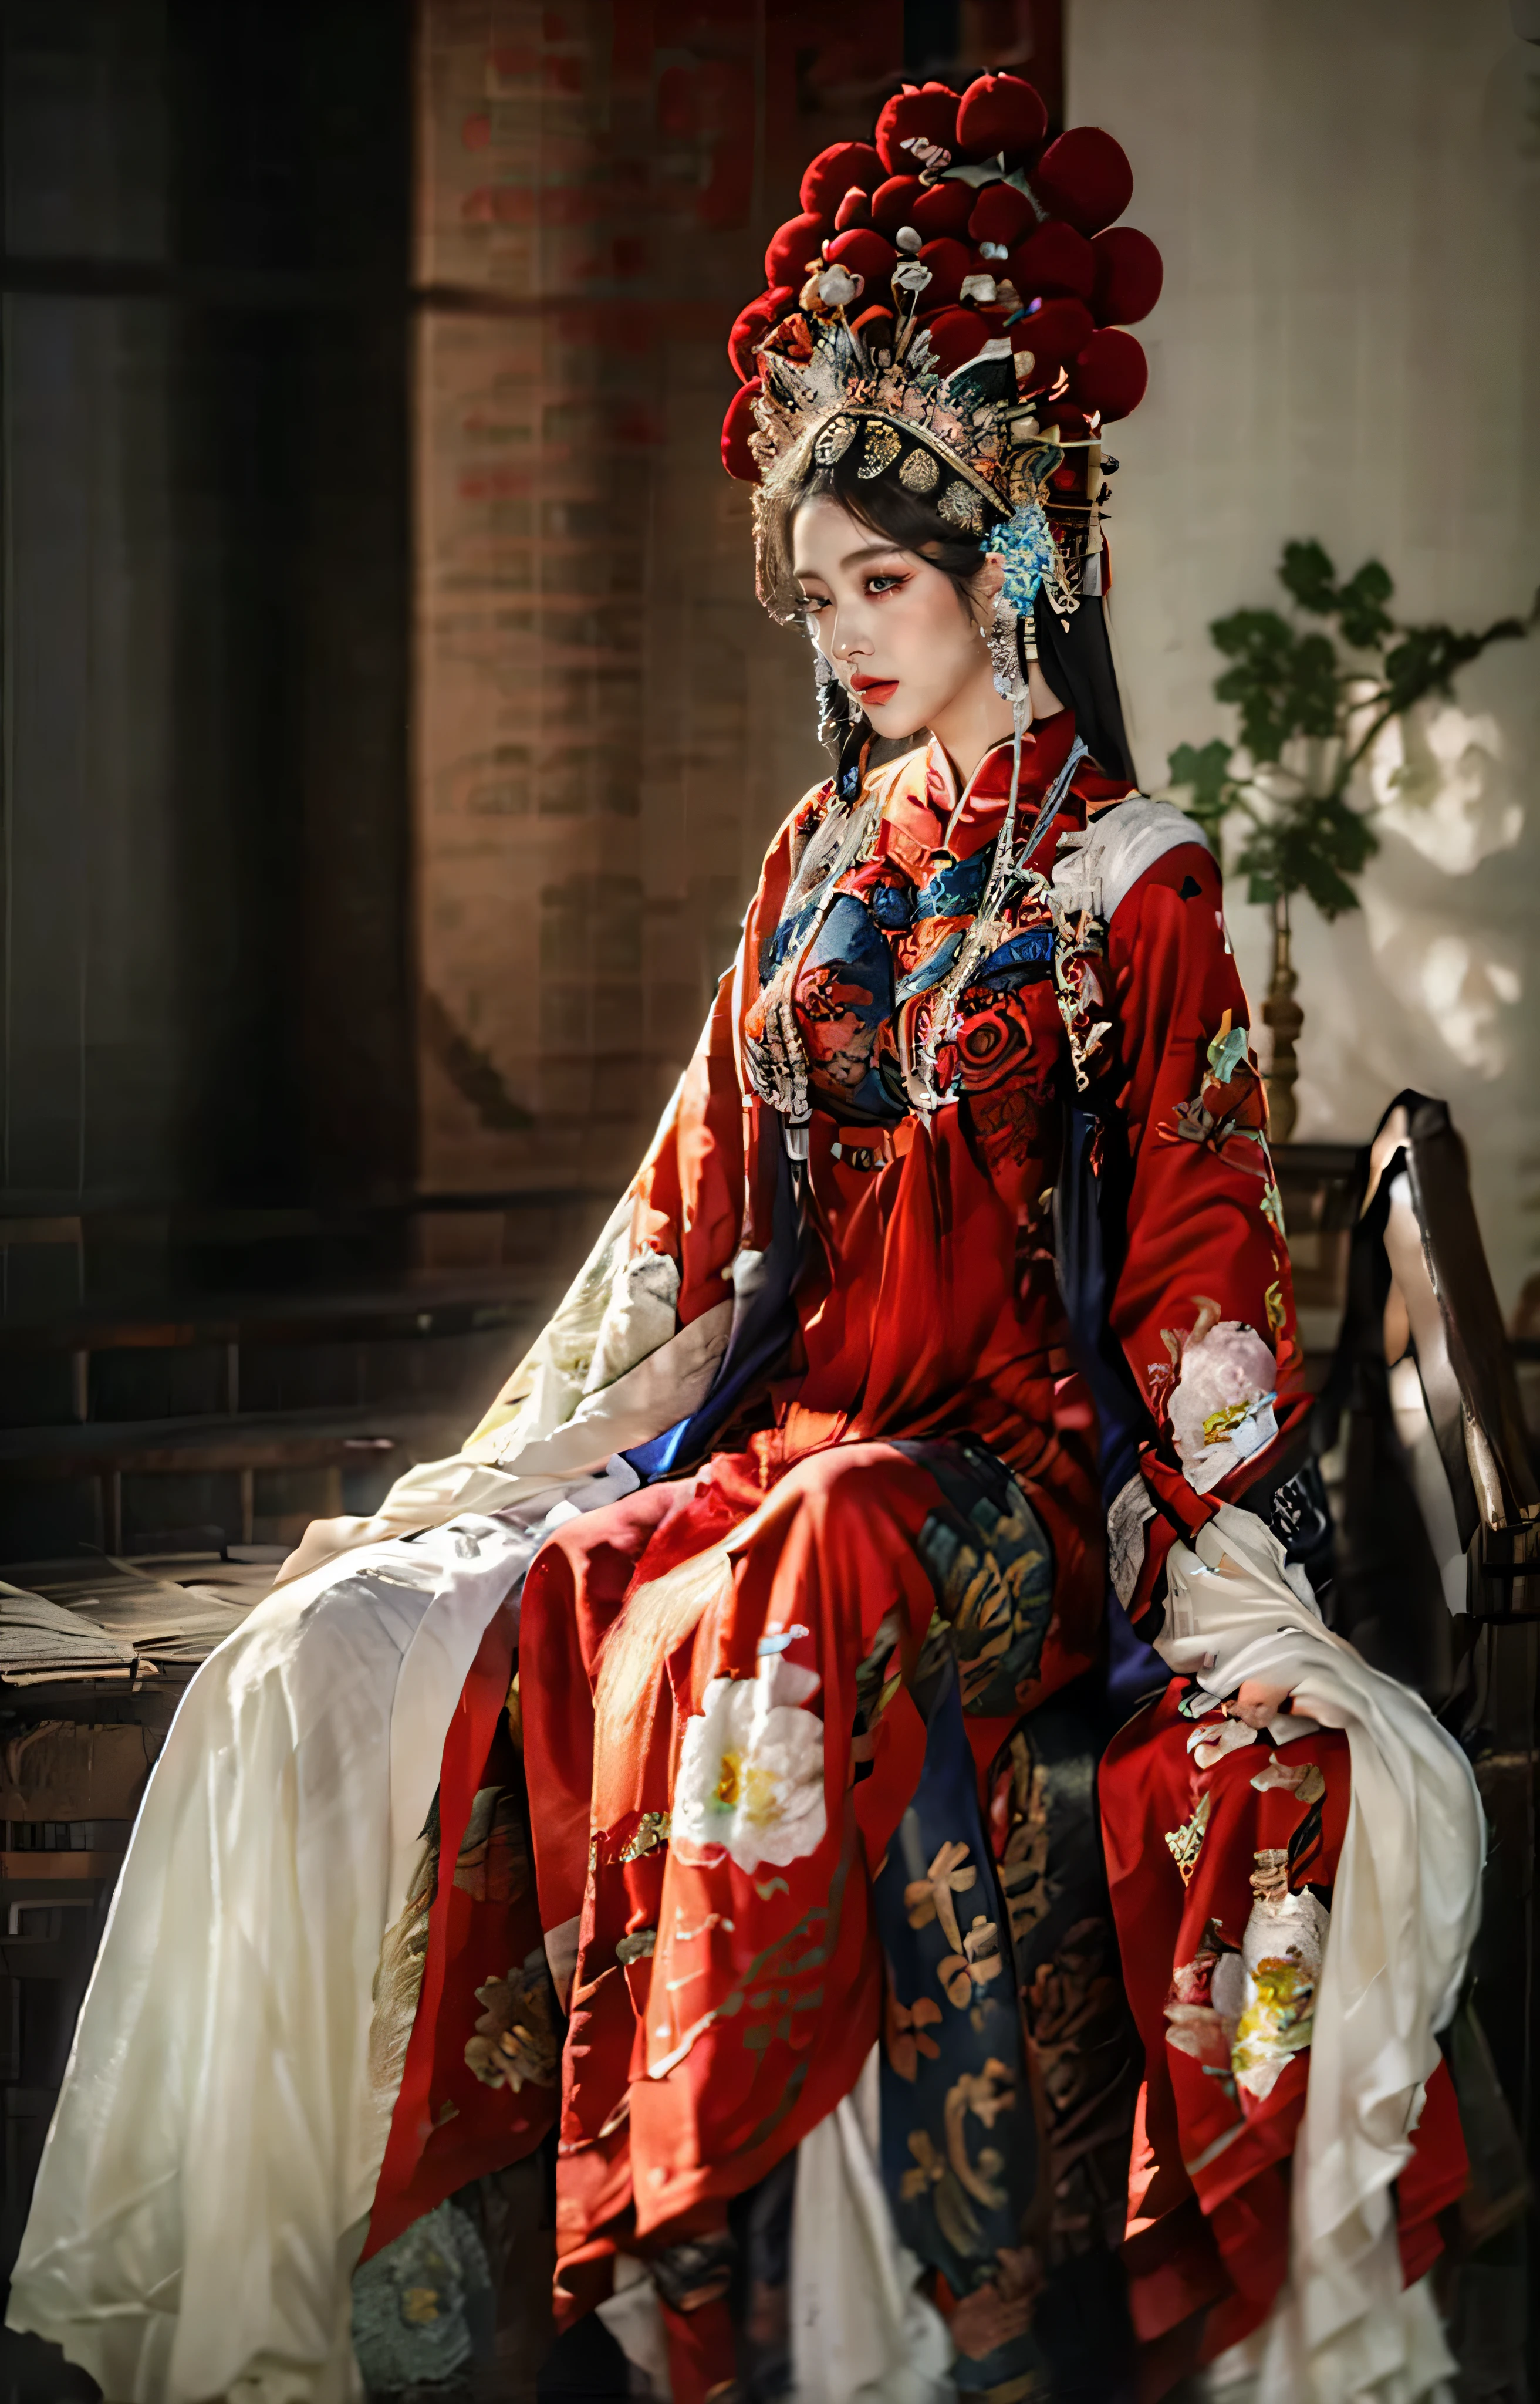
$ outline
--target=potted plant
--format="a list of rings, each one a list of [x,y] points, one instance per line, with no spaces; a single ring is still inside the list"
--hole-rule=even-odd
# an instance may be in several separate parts
[[[1526,618],[1505,618],[1481,632],[1459,633],[1447,624],[1405,625],[1392,615],[1393,580],[1379,560],[1369,560],[1343,583],[1321,542],[1286,543],[1278,574],[1295,607],[1292,618],[1269,608],[1243,608],[1211,623],[1210,637],[1229,664],[1212,684],[1215,697],[1239,710],[1240,743],[1180,744],[1169,756],[1169,780],[1186,812],[1203,827],[1227,873],[1246,874],[1249,898],[1273,913],[1272,974],[1261,1013],[1273,1037],[1267,1083],[1273,1137],[1288,1142],[1295,1122],[1296,1045],[1303,1020],[1291,953],[1290,901],[1303,893],[1328,920],[1359,906],[1353,881],[1379,847],[1374,804],[1359,774],[1384,727],[1430,695],[1452,693],[1454,677],[1494,642],[1525,636],[1540,616],[1540,593]]]

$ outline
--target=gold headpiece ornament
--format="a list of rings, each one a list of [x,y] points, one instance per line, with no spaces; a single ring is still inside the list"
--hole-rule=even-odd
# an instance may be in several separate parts
[[[1137,407],[1147,377],[1141,346],[1123,327],[1147,314],[1160,292],[1160,255],[1143,234],[1113,223],[1127,204],[1133,178],[1119,145],[1098,128],[1075,128],[1043,148],[1047,115],[1033,87],[1013,77],[982,75],[960,96],[938,83],[905,88],[883,107],[873,144],[835,144],[812,161],[802,181],[803,214],[777,231],[766,254],[767,291],[740,313],[728,349],[744,385],[727,412],[721,446],[727,469],[774,496],[802,475],[810,456],[828,466],[861,443],[856,474],[875,478],[892,468],[907,490],[932,498],[942,517],[1004,556],[1013,599],[1025,611],[1043,583],[1062,613],[1102,588],[1102,426]]]

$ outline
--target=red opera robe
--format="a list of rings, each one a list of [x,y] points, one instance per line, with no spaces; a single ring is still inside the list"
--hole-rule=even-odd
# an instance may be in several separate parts
[[[960,797],[935,745],[866,776],[869,834],[800,962],[781,918],[800,861],[837,804],[828,784],[800,804],[769,853],[739,958],[632,1195],[631,1256],[671,1264],[675,1326],[684,1329],[733,1298],[735,1262],[776,1253],[782,1124],[757,1089],[783,959],[812,1086],[801,1243],[781,1354],[735,1399],[691,1474],[665,1478],[554,1531],[525,1583],[516,1663],[539,1923],[570,2015],[562,2054],[557,2216],[560,2290],[586,2300],[617,2244],[658,2257],[720,2230],[728,2201],[765,2175],[850,2089],[880,2029],[884,1979],[871,1888],[921,1770],[926,1729],[906,1688],[941,1598],[921,1550],[945,1495],[916,1447],[973,1440],[1008,1471],[1052,1558],[1051,1599],[1032,1628],[1008,1591],[984,1598],[963,1662],[963,1710],[998,1866],[1010,1853],[1007,1761],[1014,1732],[1098,1661],[1102,1646],[1109,1433],[1082,1326],[1071,1328],[1055,1265],[1055,1191],[1073,1171],[1087,1182],[1108,1237],[1095,1337],[1124,1393],[1152,1503],[1113,1514],[1118,1591],[1137,1617],[1177,1531],[1277,1471],[1308,1404],[1285,1249],[1216,867],[1194,827],[1072,759],[1069,711],[1027,739],[1017,825],[1031,822],[1038,884],[1015,901],[1008,938],[964,991],[937,1066],[951,1097],[929,1117],[910,1111],[894,1064],[924,1048],[933,966],[971,926],[1010,792],[1010,747],[990,752]],[[422,2136],[439,2079],[453,2077],[481,1963],[455,1959],[443,1928],[435,2031],[419,2014],[376,2217],[388,2229],[435,2199]],[[770,1663],[764,1725],[781,1712],[791,1767],[756,1829],[730,1714]],[[724,2344],[720,2284],[669,2315],[706,2387]],[[1171,1430],[1227,1329],[1225,1397],[1182,1450]],[[488,1695],[515,1669],[512,1626],[496,1626],[477,1667]],[[1048,2187],[1070,2158],[1039,2091]],[[1045,2041],[1032,2034],[1052,1975],[1022,1999],[1040,2075]],[[874,1706],[861,1680],[885,1640],[893,1659]],[[1046,2253],[1071,2245],[1048,2200],[1040,2229]],[[460,1745],[482,1743],[483,1723],[461,1714],[445,1762]],[[654,1598],[605,1650],[628,1597]],[[1071,1159],[1065,1130],[1078,1107],[1083,1146]],[[1130,1881],[1171,1872],[1166,1849]],[[697,1841],[714,1809],[725,1841]],[[512,1421],[517,1390],[486,1424]]]

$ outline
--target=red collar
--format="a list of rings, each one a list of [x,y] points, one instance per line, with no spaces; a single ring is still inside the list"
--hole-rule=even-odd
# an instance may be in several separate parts
[[[959,798],[952,767],[941,745],[932,738],[924,754],[924,801],[915,798],[909,831],[933,850],[944,846],[960,861],[972,857],[998,835],[1009,801],[1013,765],[1013,744],[1009,738],[991,748],[983,757]],[[1017,810],[1036,806],[1063,767],[1075,739],[1074,716],[1068,706],[1027,732],[1023,741]]]

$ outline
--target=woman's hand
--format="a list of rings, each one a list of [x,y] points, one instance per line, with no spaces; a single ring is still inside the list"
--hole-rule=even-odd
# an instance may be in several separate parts
[[[1277,1717],[1288,1715],[1291,1708],[1291,1689],[1254,1679],[1243,1682],[1233,1698],[1227,1698],[1223,1707],[1225,1714],[1257,1730],[1265,1730]]]

